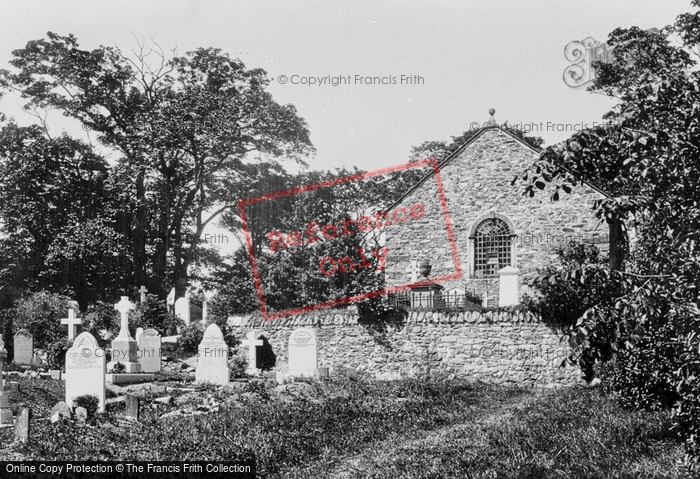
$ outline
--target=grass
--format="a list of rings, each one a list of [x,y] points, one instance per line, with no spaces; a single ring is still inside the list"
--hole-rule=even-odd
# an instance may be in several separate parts
[[[681,444],[666,432],[670,424],[668,413],[623,411],[597,389],[543,390],[501,387],[457,381],[354,382],[345,380],[304,385],[305,393],[294,396],[272,394],[259,383],[250,383],[246,394],[236,395],[214,388],[201,388],[201,393],[212,395],[226,404],[217,414],[179,418],[157,419],[163,411],[148,410],[137,424],[119,422],[120,410],[116,408],[86,426],[34,421],[30,444],[8,447],[11,435],[6,429],[0,433],[0,461],[19,456],[26,459],[137,460],[182,460],[256,457],[258,476],[276,478],[492,478],[686,477],[679,464],[683,456]],[[23,379],[20,393],[11,393],[11,404],[31,403],[35,417],[46,417],[53,404],[62,399],[62,382]]]

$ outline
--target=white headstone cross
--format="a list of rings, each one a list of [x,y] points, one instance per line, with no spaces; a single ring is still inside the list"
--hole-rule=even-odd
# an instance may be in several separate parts
[[[263,341],[258,339],[255,331],[250,331],[247,335],[247,339],[241,342],[242,345],[249,348],[248,357],[248,371],[251,373],[257,372],[256,364],[257,362],[256,346],[263,346]]]
[[[410,275],[410,282],[412,283],[416,283],[418,282],[417,271],[418,273],[417,261],[415,260],[410,263],[410,265],[404,271]]]
[[[120,302],[114,305],[115,310],[119,311],[121,315],[121,322],[120,331],[118,337],[121,338],[131,338],[131,336],[128,327],[128,312],[136,307],[132,303],[127,296],[122,296]]]
[[[68,311],[68,318],[61,319],[61,324],[68,325],[68,337],[72,342],[75,338],[76,326],[81,324],[81,319],[75,317],[75,311],[72,307]]]
[[[143,284],[139,290],[140,296],[140,302],[142,303],[146,303],[147,299],[147,295],[148,291],[147,289]]]

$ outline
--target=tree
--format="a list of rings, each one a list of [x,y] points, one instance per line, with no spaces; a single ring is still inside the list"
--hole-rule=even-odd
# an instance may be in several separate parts
[[[37,290],[46,289],[75,296],[82,305],[114,292],[129,264],[124,238],[116,232],[111,203],[113,198],[108,179],[108,165],[90,146],[64,135],[51,139],[39,126],[20,127],[12,122],[0,129],[0,213],[4,221],[4,237],[0,241],[3,286],[20,290],[28,288]]]
[[[598,203],[597,215],[609,222],[621,222],[636,233],[624,270],[606,270],[607,290],[614,293],[585,311],[577,321],[569,340],[579,351],[611,367],[608,384],[628,406],[659,408],[675,405],[674,424],[685,439],[689,457],[700,459],[700,349],[698,296],[700,284],[700,246],[696,231],[700,230],[700,116],[700,74],[696,69],[698,48],[700,44],[700,14],[688,13],[678,17],[674,25],[655,31],[642,31],[635,27],[612,31],[608,42],[614,49],[614,63],[598,65],[600,74],[589,90],[615,96],[620,102],[606,115],[607,125],[579,132],[562,144],[543,150],[539,160],[523,177],[528,183],[524,192],[531,196],[551,183],[554,187],[553,200],[584,180],[603,187],[612,196]],[[564,274],[565,281],[580,281],[590,273],[586,267]],[[670,42],[672,32],[680,37],[680,45]],[[604,342],[590,340],[593,336],[605,338]]]
[[[26,108],[52,108],[80,121],[84,128],[97,132],[101,143],[121,153],[118,168],[120,178],[130,181],[122,187],[134,196],[123,205],[130,211],[129,221],[123,221],[120,233],[129,238],[133,253],[134,269],[132,284],[145,284],[162,295],[166,283],[174,284],[177,298],[184,295],[188,280],[188,269],[195,259],[203,228],[223,212],[235,206],[235,199],[247,195],[247,171],[245,164],[254,157],[270,160],[282,156],[296,160],[313,151],[306,122],[298,117],[294,106],[277,104],[265,89],[270,81],[262,69],[246,69],[243,63],[213,48],[201,49],[168,59],[159,48],[147,52],[142,48],[130,59],[117,48],[103,47],[90,51],[80,49],[76,37],[47,33],[47,39],[30,41],[24,49],[14,51],[11,63],[17,70],[0,72],[0,86],[20,92],[28,101]],[[152,67],[148,61],[155,57],[157,65]]]

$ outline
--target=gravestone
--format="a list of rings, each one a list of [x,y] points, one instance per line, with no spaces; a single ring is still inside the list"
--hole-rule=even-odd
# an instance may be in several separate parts
[[[169,313],[174,314],[175,294],[175,288],[172,288],[166,299],[166,303],[167,307]]]
[[[8,353],[4,347],[4,342],[0,334],[0,427],[7,427],[13,425],[13,414],[9,404],[9,400],[8,396],[5,392],[2,382],[3,371],[7,358]]]
[[[228,347],[224,341],[223,334],[220,329],[216,324],[210,324],[206,330],[198,349],[198,362],[196,370],[196,383],[207,382],[220,385],[229,385],[228,355]]]
[[[50,418],[51,422],[58,422],[62,417],[67,419],[71,419],[71,410],[69,406],[65,402],[61,401],[55,405],[52,409],[50,413]]]
[[[30,433],[30,423],[31,413],[30,409],[25,407],[26,408],[22,408],[16,420],[15,425],[14,437],[15,441],[22,443],[27,443],[29,439]]]
[[[296,376],[304,376],[313,377],[318,367],[318,357],[316,333],[313,329],[305,328],[300,328],[293,331],[289,338],[288,347],[289,375]]]
[[[137,419],[139,418],[139,398],[136,396],[127,393],[125,401],[125,416]]]
[[[104,350],[99,347],[95,338],[88,332],[83,332],[76,338],[72,347],[67,351],[65,365],[66,374],[65,393],[66,402],[70,407],[74,407],[74,399],[83,395],[92,395],[97,397],[99,401],[99,411],[105,411],[105,400],[106,396],[105,383],[105,359]]]
[[[208,314],[209,308],[209,304],[211,300],[212,300],[216,293],[214,292],[204,292],[203,296],[202,311],[202,320],[205,324],[207,321]]]
[[[38,367],[41,367],[43,364],[41,357],[37,354],[35,353],[30,362],[30,365]]]
[[[114,308],[120,312],[121,316],[121,327],[118,337],[111,342],[112,352],[111,362],[108,365],[108,370],[112,370],[116,363],[122,363],[125,367],[124,372],[129,373],[140,373],[140,366],[138,360],[138,348],[137,343],[130,335],[128,324],[128,312],[136,306],[129,300],[127,296],[122,296],[120,302],[114,305]]]
[[[138,340],[139,360],[141,367],[141,371],[146,373],[157,372],[161,372],[161,335],[154,329],[147,329],[140,335]]]
[[[257,338],[257,334],[254,330],[247,333],[247,338],[241,342],[242,346],[249,348],[248,355],[248,366],[246,370],[246,374],[255,375],[259,372],[257,366],[257,348],[263,345],[263,341],[258,339]]]
[[[175,302],[175,315],[184,321],[185,325],[189,325],[191,316],[189,300],[187,297],[180,297]]]
[[[76,310],[71,307],[68,311],[68,318],[63,318],[60,323],[68,326],[68,339],[73,342],[76,332],[76,326],[81,325],[81,319],[74,316]]]
[[[33,356],[33,336],[27,329],[20,329],[14,336],[14,362],[17,364],[31,364]]]
[[[140,289],[139,288],[140,298],[140,303],[146,303],[147,301],[147,295],[148,291],[146,287],[142,285]]]
[[[138,344],[140,336],[143,334],[144,330],[144,328],[140,327],[136,329],[135,338]]]

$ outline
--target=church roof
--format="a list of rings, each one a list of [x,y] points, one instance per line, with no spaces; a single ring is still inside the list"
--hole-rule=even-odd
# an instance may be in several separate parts
[[[499,126],[495,121],[493,117],[494,109],[489,111],[491,117],[486,127],[483,127],[474,135],[456,150],[438,163],[438,169],[440,170],[458,156],[487,131],[497,129],[532,151],[533,153],[540,154],[542,149],[529,144],[511,132]],[[391,206],[387,208],[387,211],[391,211],[400,204],[415,191],[423,185],[434,173],[434,171],[430,171],[395,202]],[[611,197],[611,195],[588,181],[581,182],[605,197]]]

